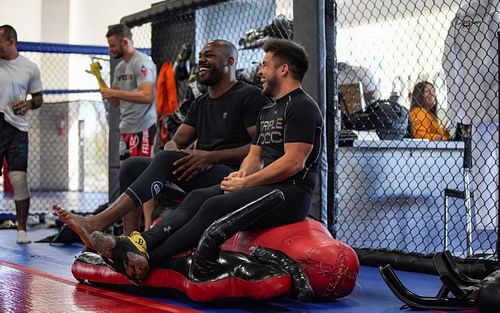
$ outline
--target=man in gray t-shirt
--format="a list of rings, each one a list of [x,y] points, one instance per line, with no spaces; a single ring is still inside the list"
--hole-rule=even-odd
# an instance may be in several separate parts
[[[114,73],[114,77],[111,88],[102,88],[101,92],[104,99],[108,100],[111,105],[120,107],[120,131],[121,135],[120,150],[120,160],[133,156],[150,156],[151,144],[154,140],[156,119],[155,96],[156,66],[148,56],[134,48],[130,29],[121,23],[110,27],[106,35],[110,52],[113,58],[123,58],[116,67]]]
[[[114,77],[111,88],[101,88],[102,97],[114,106],[120,106],[120,129],[121,137],[119,146],[120,160],[122,161],[130,157],[141,156],[151,156],[152,147],[156,131],[156,112],[155,97],[156,67],[150,57],[134,48],[130,29],[126,25],[118,24],[110,27],[106,35],[111,56],[116,59],[122,59],[115,68]],[[152,212],[154,208],[153,203],[143,206],[146,225],[150,225]],[[126,218],[123,223],[128,223]]]

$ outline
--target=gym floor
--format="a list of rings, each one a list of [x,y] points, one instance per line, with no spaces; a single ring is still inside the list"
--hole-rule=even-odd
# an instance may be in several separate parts
[[[401,312],[402,302],[394,296],[385,284],[377,268],[361,266],[356,286],[352,294],[344,298],[329,302],[314,302],[304,303],[284,297],[263,301],[246,300],[219,301],[215,303],[194,303],[178,292],[166,289],[144,290],[137,288],[124,290],[110,289],[80,284],[73,278],[70,270],[75,256],[80,253],[82,246],[78,244],[63,246],[52,246],[47,243],[33,243],[26,245],[15,244],[16,231],[12,229],[0,230],[1,237],[0,246],[0,312],[48,312],[52,313],[63,312],[239,312],[309,312],[376,313],[380,312],[389,313]],[[441,284],[437,276],[397,271],[397,273],[403,283],[412,291],[422,296],[435,296]],[[28,234],[31,240],[36,241],[55,233],[56,229],[31,229]],[[478,312],[474,310],[468,310],[467,313]],[[410,311],[414,312],[433,312],[431,311]]]

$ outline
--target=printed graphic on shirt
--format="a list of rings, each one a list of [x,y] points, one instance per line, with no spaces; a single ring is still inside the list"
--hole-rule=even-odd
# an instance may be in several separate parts
[[[141,74],[143,77],[147,77],[148,71],[147,73],[147,69],[143,64],[140,70]]]
[[[283,143],[283,136],[284,120],[282,116],[274,116],[272,119],[260,121],[260,131],[259,136],[257,140],[257,145],[261,145],[273,143]]]
[[[117,78],[118,81],[122,81],[133,80],[134,78],[133,74],[122,74],[124,75],[119,75]]]

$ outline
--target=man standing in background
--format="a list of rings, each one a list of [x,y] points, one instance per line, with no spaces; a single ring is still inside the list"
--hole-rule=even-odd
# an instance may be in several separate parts
[[[42,88],[40,72],[38,66],[17,52],[17,32],[11,25],[1,25],[0,30],[0,162],[6,157],[8,164],[9,177],[14,191],[14,199],[16,210],[17,236],[16,243],[21,244],[31,243],[26,234],[26,227],[30,204],[27,177],[28,153],[28,124],[27,115],[28,111],[39,108],[43,102]],[[32,99],[27,100],[28,93]]]
[[[116,59],[122,59],[115,68],[112,88],[101,88],[102,97],[114,106],[120,106],[120,122],[119,127],[121,135],[119,146],[120,161],[133,157],[141,156],[150,157],[156,131],[156,112],[155,97],[156,67],[150,57],[134,48],[130,29],[125,24],[117,24],[110,27],[106,35],[111,56]],[[143,205],[144,219],[146,226],[151,225],[151,218],[154,208],[154,202],[148,202]],[[132,215],[123,217],[124,229],[135,229],[134,225],[140,217],[131,211]]]

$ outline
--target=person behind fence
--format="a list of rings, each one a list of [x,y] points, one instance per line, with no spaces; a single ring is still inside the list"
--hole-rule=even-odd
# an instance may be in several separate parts
[[[416,138],[434,140],[449,140],[449,134],[446,128],[442,125],[440,123],[437,116],[437,106],[436,93],[433,84],[426,81],[421,81],[415,85],[410,97],[411,97],[410,112],[410,131],[412,138]]]
[[[16,243],[21,244],[29,243],[26,232],[26,227],[30,204],[27,176],[28,156],[28,117],[29,111],[39,108],[43,103],[43,95],[40,71],[37,65],[18,53],[17,48],[17,32],[11,25],[1,25],[0,30],[0,164],[6,157],[8,164],[8,175],[13,187],[16,212],[17,232]],[[32,99],[27,100],[28,93]]]
[[[203,233],[214,221],[228,214],[276,189],[282,191],[285,201],[269,214],[264,214],[262,218],[244,223],[251,229],[273,227],[303,220],[307,215],[311,206],[312,195],[319,171],[319,156],[321,148],[322,118],[318,105],[310,96],[301,89],[302,79],[308,67],[308,59],[304,48],[293,41],[282,39],[269,39],[263,47],[265,53],[259,73],[262,83],[262,93],[275,99],[275,103],[266,106],[261,110],[257,123],[257,131],[249,151],[238,170],[227,175],[219,184],[190,192],[174,213],[163,218],[158,225],[143,233],[133,232],[130,237],[109,235],[99,231],[91,233],[91,239],[98,252],[104,257],[123,262],[123,273],[136,282],[141,282],[147,275],[150,269],[158,266],[174,255],[196,246]],[[129,196],[137,205],[146,194],[135,194],[128,192]]]
[[[117,24],[109,27],[106,36],[111,56],[116,59],[123,59],[115,66],[113,80],[111,88],[102,88],[101,93],[103,98],[113,106],[120,106],[120,121],[119,126],[120,132],[119,153],[121,163],[130,157],[145,156],[150,156],[156,133],[156,115],[155,94],[156,66],[149,56],[134,48],[131,31],[125,24]],[[151,224],[151,216],[154,208],[152,204],[144,205],[144,219],[146,224]],[[141,217],[130,216],[124,219],[124,227],[129,227],[128,223]]]
[[[200,52],[198,61],[200,70],[198,80],[208,87],[208,92],[194,100],[186,119],[180,126],[172,139],[164,146],[167,150],[158,152],[153,158],[139,157],[127,159],[120,168],[120,182],[121,196],[102,212],[96,215],[84,217],[72,214],[56,206],[54,208],[64,222],[85,240],[93,230],[103,230],[110,226],[119,218],[131,212],[140,213],[140,206],[168,189],[179,187],[186,192],[196,189],[210,186],[218,183],[226,176],[239,168],[241,162],[249,151],[251,141],[256,132],[256,119],[261,108],[271,102],[268,97],[262,95],[259,88],[236,80],[237,51],[233,44],[225,40],[218,39],[207,43]],[[138,228],[138,219],[133,226],[123,230],[125,235]],[[138,194],[143,194],[139,202],[133,201]],[[83,244],[92,248],[92,243],[87,239]],[[195,141],[196,148],[188,149]]]

